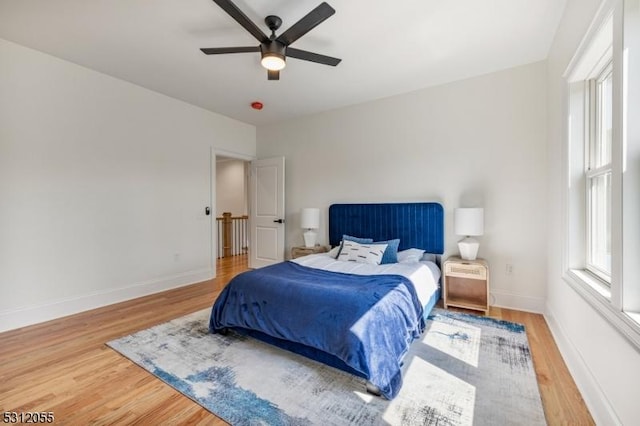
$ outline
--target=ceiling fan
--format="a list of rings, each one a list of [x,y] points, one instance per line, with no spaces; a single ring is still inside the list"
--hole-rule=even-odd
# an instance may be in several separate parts
[[[268,70],[268,80],[279,80],[280,71],[285,67],[287,57],[309,61],[332,66],[338,65],[341,61],[340,59],[290,47],[290,45],[335,13],[334,9],[325,2],[322,3],[280,35],[276,37],[275,31],[279,29],[282,23],[281,17],[270,15],[265,18],[265,22],[272,34],[268,36],[256,25],[230,0],[212,0],[217,4],[260,42],[259,46],[208,48],[202,48],[201,51],[207,55],[216,54],[255,52],[261,52],[261,64]]]

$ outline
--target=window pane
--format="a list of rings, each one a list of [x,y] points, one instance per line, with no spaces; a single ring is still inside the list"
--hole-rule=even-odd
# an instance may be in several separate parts
[[[590,190],[590,212],[589,223],[590,231],[589,264],[600,272],[608,276],[611,274],[611,172],[591,178]]]
[[[611,160],[612,132],[612,74],[610,73],[598,82],[598,91],[597,95],[598,101],[597,109],[598,113],[597,122],[597,133],[594,150],[595,157],[593,167],[597,168],[609,164]]]

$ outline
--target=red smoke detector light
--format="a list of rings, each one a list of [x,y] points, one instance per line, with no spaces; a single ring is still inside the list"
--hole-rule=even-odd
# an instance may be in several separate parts
[[[256,110],[261,110],[263,108],[264,104],[258,101],[255,101],[251,103],[251,107]]]

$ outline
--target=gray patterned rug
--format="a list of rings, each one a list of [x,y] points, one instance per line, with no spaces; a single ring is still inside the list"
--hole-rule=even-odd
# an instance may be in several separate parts
[[[524,326],[504,321],[434,309],[422,339],[413,343],[403,368],[404,383],[399,395],[392,402],[366,394],[364,380],[250,338],[231,334],[225,336],[209,334],[207,328],[210,310],[206,309],[110,342],[108,345],[218,416],[235,425],[516,425],[533,425],[546,424]]]

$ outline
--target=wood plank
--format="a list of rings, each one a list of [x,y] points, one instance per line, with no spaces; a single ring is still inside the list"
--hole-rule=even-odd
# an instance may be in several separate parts
[[[54,411],[56,423],[75,424],[120,424],[225,425],[225,422],[130,361],[105,346],[105,342],[210,306],[226,283],[235,275],[247,269],[246,255],[218,259],[216,279],[113,305],[0,334],[0,410],[5,411]],[[521,323],[526,327],[546,417],[549,424],[594,424],[592,419],[565,365],[542,315],[491,307],[489,316]]]

